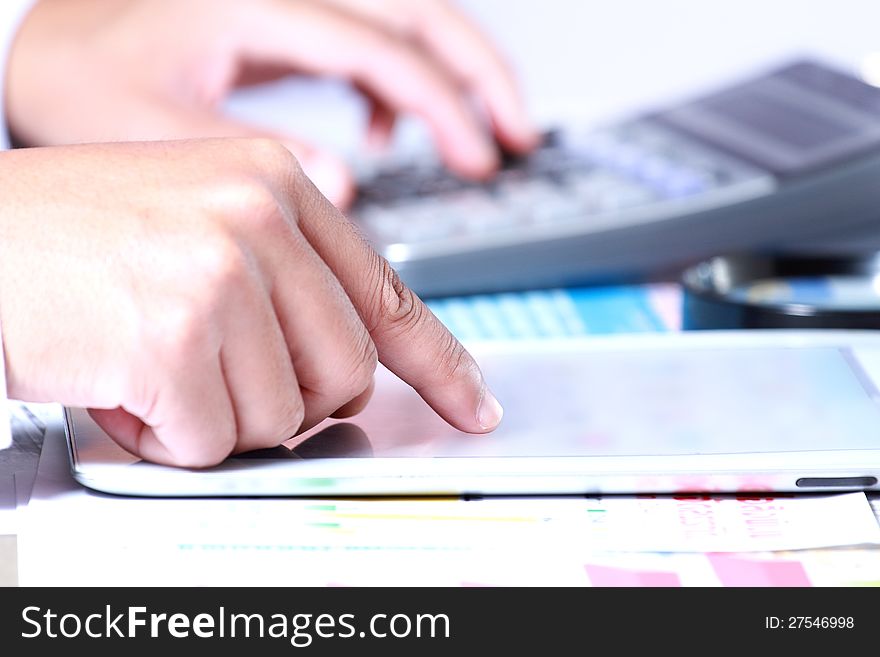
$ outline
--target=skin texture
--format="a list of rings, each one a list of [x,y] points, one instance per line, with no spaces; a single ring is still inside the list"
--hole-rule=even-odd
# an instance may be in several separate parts
[[[147,460],[182,466],[209,466],[238,451],[275,446],[329,416],[355,413],[368,400],[377,359],[415,388],[440,415],[460,430],[482,433],[495,428],[502,414],[473,359],[304,174],[286,147],[267,139],[212,139],[24,149],[0,153],[0,313],[10,397],[31,401],[52,401],[91,409],[93,417],[122,447]]]
[[[8,118],[13,134],[24,145],[53,145],[85,142],[227,136],[271,138],[286,144],[321,191],[341,208],[353,200],[353,177],[343,160],[292,135],[273,134],[223,115],[220,104],[236,87],[295,74],[336,77],[347,80],[365,95],[372,109],[366,137],[373,146],[387,143],[396,117],[407,112],[421,117],[429,126],[440,154],[450,168],[464,177],[487,178],[499,164],[496,142],[512,152],[524,152],[536,145],[537,135],[527,116],[511,71],[498,52],[472,22],[445,0],[125,0],[41,0],[24,21],[11,53],[6,94]]]

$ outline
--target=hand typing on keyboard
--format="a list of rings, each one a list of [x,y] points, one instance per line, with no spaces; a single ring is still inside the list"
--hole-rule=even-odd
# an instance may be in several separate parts
[[[445,164],[460,176],[485,179],[499,166],[495,140],[511,152],[527,152],[537,141],[512,74],[495,48],[468,18],[444,0],[299,0],[291,3],[274,0],[190,0],[183,2],[137,0],[121,3],[86,0],[42,0],[28,15],[14,44],[7,82],[8,121],[17,140],[24,145],[47,145],[82,142],[229,136],[268,137],[284,142],[319,188],[336,205],[348,205],[354,191],[351,172],[342,160],[290,134],[278,134],[233,120],[218,109],[235,88],[292,74],[330,76],[346,79],[363,92],[372,108],[367,137],[376,144],[386,141],[398,114],[413,113],[427,122]]]

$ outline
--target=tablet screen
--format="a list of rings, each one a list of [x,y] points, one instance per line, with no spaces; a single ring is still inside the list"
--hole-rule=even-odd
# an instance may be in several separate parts
[[[321,435],[307,441],[295,451],[302,456],[460,457],[465,456],[566,456],[712,454],[801,450],[868,449],[880,447],[880,414],[877,391],[849,348],[823,347],[802,348],[759,347],[656,350],[582,351],[558,353],[483,355],[478,358],[488,381],[506,410],[501,426],[493,433],[479,437],[454,430],[434,414],[413,390],[380,368],[375,395],[365,411],[349,421],[363,429],[369,442],[352,440],[350,449],[341,449],[337,438],[327,438],[330,450],[321,449]]]

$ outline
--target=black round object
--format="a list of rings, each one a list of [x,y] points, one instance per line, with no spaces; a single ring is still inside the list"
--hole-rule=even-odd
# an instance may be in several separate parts
[[[683,275],[683,329],[733,329],[748,328],[829,329],[834,328],[857,329],[880,329],[880,253],[856,256],[810,255],[739,255],[718,256],[700,263],[686,270]]]

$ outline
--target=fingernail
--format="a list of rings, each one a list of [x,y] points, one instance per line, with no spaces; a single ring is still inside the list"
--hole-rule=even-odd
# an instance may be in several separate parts
[[[489,389],[484,385],[483,391],[477,411],[477,420],[481,428],[485,430],[491,430],[498,426],[503,416],[503,409],[501,405]]]

